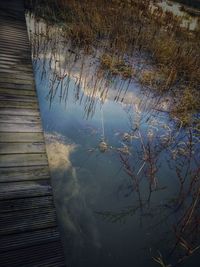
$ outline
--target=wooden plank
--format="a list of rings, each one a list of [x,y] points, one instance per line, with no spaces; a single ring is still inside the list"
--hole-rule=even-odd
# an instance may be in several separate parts
[[[11,61],[12,59],[13,62],[20,63],[18,62],[25,63],[29,63],[30,65],[30,59],[25,58],[25,59],[19,57],[15,57],[11,55],[10,56],[2,55],[1,53],[0,58],[2,60],[7,61]],[[0,71],[1,73],[1,69]],[[23,76],[23,73],[22,74]]]
[[[0,101],[15,101],[22,102],[37,103],[37,99],[35,97],[28,95],[21,95],[15,94],[3,93],[5,94],[0,94]]]
[[[36,143],[0,143],[0,155],[7,154],[16,154],[33,153],[45,153],[45,147],[44,143],[38,143],[34,142]]]
[[[2,36],[2,40],[16,41],[14,42],[19,41],[20,43],[24,42],[22,43],[28,43],[29,39],[28,41],[28,37],[23,37],[25,36],[21,34],[16,32],[11,31],[3,32],[0,29],[0,35]]]
[[[32,166],[44,166],[48,165],[47,157],[46,154],[20,154],[16,156],[15,154],[11,155],[0,155],[0,167],[9,167]]]
[[[28,49],[26,48],[18,48],[20,47],[16,48],[7,46],[8,47],[1,45],[0,48],[1,53],[4,52],[5,52],[9,54],[14,54],[21,55],[21,58],[23,54],[25,56],[28,55],[26,56],[30,55]]]
[[[27,248],[23,248],[19,250],[16,250],[3,253],[0,254],[1,260],[1,267],[9,266],[10,267],[43,267],[60,267],[65,266],[64,263],[64,257],[62,252],[62,246],[59,241],[55,242],[52,242],[48,244],[42,244],[38,246],[32,246]]]
[[[54,209],[53,196],[43,196],[41,197],[35,197],[23,198],[7,200],[1,200],[0,203],[0,213],[2,217],[4,213],[5,213],[23,210],[28,210],[42,208],[50,208]],[[2,243],[2,239],[1,238],[0,246],[1,248]]]
[[[15,24],[16,22],[9,20],[9,23],[7,23],[5,19],[3,20],[0,19],[1,25],[1,33],[9,34],[10,33],[19,35],[17,36],[22,36],[24,38],[27,36],[24,33],[25,29],[22,28],[21,25],[18,26]]]
[[[44,244],[51,242],[54,242],[59,240],[60,238],[57,227],[52,227],[46,229],[38,230],[31,232],[27,232],[19,234],[15,234],[4,237],[4,235],[1,239],[0,248],[0,253],[6,251],[7,251],[24,248],[28,246],[32,246]]]
[[[0,143],[14,143],[12,142],[18,143],[35,142],[39,143],[44,141],[43,133],[15,133],[17,132],[13,133],[7,132],[5,133],[0,133]]]
[[[12,36],[18,38],[18,39],[21,38],[27,42],[28,42],[28,36],[24,34],[24,30],[19,28],[14,28],[14,23],[11,23],[9,22],[10,25],[8,25],[7,26],[6,21],[2,21],[2,23],[0,18],[1,25],[0,32],[0,33],[3,37],[4,38],[8,38],[8,40],[10,36]],[[25,30],[26,32],[26,29]]]
[[[33,72],[29,70],[11,69],[13,68],[4,68],[6,69],[1,69],[1,72],[7,73],[11,73],[16,74],[14,73],[18,74],[22,72],[22,71],[27,74],[31,74]]]
[[[3,78],[3,74],[1,77],[0,75],[0,83],[9,83],[20,84],[29,85],[33,85],[34,83],[33,77],[32,79],[28,79],[27,81],[26,77],[21,79],[16,77],[13,76],[15,75],[10,75],[12,76],[8,77],[9,75],[8,74],[4,76]]]
[[[9,132],[26,133],[24,132],[30,133],[28,132],[36,133],[40,133],[42,132],[42,128],[40,124],[36,123],[28,123],[24,124],[20,123],[1,123],[0,126],[0,132]]]
[[[26,85],[34,85],[35,81],[33,77],[32,71],[31,73],[30,71],[20,72],[19,70],[10,68],[14,72],[8,73],[10,72],[5,72],[6,68],[1,68],[0,79],[0,87],[8,88],[6,87],[3,86],[7,84],[8,84],[8,86],[12,84],[12,88],[13,88],[13,84],[20,84],[25,86]],[[20,89],[22,89],[21,87]]]
[[[22,45],[15,43],[17,44],[10,42],[2,42],[4,43],[0,43],[0,48],[1,50],[18,51],[26,51],[27,54],[29,50],[29,47],[26,45]]]
[[[19,79],[23,80],[27,80],[28,79],[33,81],[34,84],[35,81],[33,75],[34,74],[26,74],[22,73],[18,74],[10,74],[3,72],[0,71],[0,77],[3,78],[15,78],[21,80]],[[18,63],[19,62],[15,63],[18,64]]]
[[[38,109],[38,103],[26,102],[12,101],[0,100],[0,107],[3,108],[22,108],[25,109],[23,108],[27,109],[25,108],[30,109]]]
[[[37,109],[31,109],[15,108],[2,108],[0,105],[0,114],[3,115],[14,115],[12,114],[19,115],[24,115],[37,116],[41,115],[39,113],[39,110]]]
[[[0,115],[0,122],[3,123],[17,123],[21,124],[19,123],[25,124],[23,123],[29,124],[36,123],[34,124],[39,124],[40,122],[40,117],[38,116],[39,117],[34,116],[34,117],[26,115],[27,116],[20,115],[22,116],[16,115]]]
[[[50,185],[49,179],[45,181],[38,180],[36,181],[26,181],[7,183],[1,183],[0,190],[0,201],[2,200],[15,199],[21,198],[32,197],[45,196],[52,195],[52,189]]]
[[[4,60],[0,59],[0,66],[4,68],[14,67],[14,68],[18,67],[23,68],[21,67],[26,68],[24,67],[32,69],[32,65],[29,61],[29,64],[28,62],[24,63],[18,62],[18,63],[6,60]]]
[[[12,33],[14,35],[20,34],[18,35],[21,36],[24,38],[28,37],[27,36],[26,31],[26,29],[22,27],[24,26],[18,24],[17,26],[17,22],[16,22],[9,20],[9,23],[7,23],[5,19],[3,20],[1,20],[1,15],[0,16],[0,20],[1,28],[0,33],[4,38],[5,40],[4,34],[7,35],[5,34],[10,34],[12,37]],[[0,8],[0,12],[1,14],[1,9]]]
[[[22,42],[24,41],[20,41],[13,38],[15,37],[12,35],[10,35],[10,37],[5,39],[4,37],[3,43],[0,43],[0,46],[3,47],[9,46],[12,47],[14,46],[15,49],[19,47],[20,48],[30,49],[30,46],[28,42],[26,41]]]
[[[11,89],[1,88],[0,86],[0,98],[2,95],[6,96],[4,95],[9,96],[16,96],[16,94],[19,98],[19,96],[23,98],[25,96],[34,96],[33,100],[34,99],[36,101],[37,101],[35,97],[36,97],[36,93],[37,92],[28,90],[20,89]]]
[[[31,59],[31,58],[30,54],[27,54],[23,56],[23,59],[21,56],[21,52],[19,53],[16,52],[15,54],[11,54],[6,51],[4,51],[0,53],[0,58],[4,58],[7,57],[9,59],[13,59],[22,60],[23,62],[30,61]]]
[[[28,66],[26,68],[25,64],[24,66],[21,66],[17,64],[12,66],[10,65],[2,64],[4,65],[0,64],[0,69],[1,67],[2,71],[11,70],[13,71],[14,70],[31,72],[32,71],[32,67]],[[30,81],[28,82],[27,80],[27,83],[30,83]]]
[[[28,181],[49,179],[49,171],[47,163],[46,165],[42,166],[28,166],[20,167],[16,166],[12,167],[7,167],[0,168],[0,183],[5,182],[24,181]]]
[[[0,34],[2,37],[2,42],[0,42],[0,44],[4,45],[4,40],[5,42],[5,43],[9,43],[14,45],[16,43],[17,46],[16,40],[13,38],[17,37],[19,40],[20,36],[22,39],[18,41],[20,42],[19,45],[21,44],[29,46],[27,45],[29,45],[28,36],[25,36],[24,34],[24,30],[23,30],[19,28],[13,27],[7,28],[7,30],[6,30],[2,28],[6,28],[3,24],[3,27],[1,27]],[[22,40],[24,40],[24,43],[22,43]],[[12,38],[12,40],[9,39]]]
[[[18,41],[18,39],[21,43],[23,40],[24,44],[25,42],[29,42],[28,36],[24,36],[24,34],[17,33],[16,31],[13,32],[12,30],[8,29],[7,31],[1,27],[0,30],[0,35],[2,36],[2,40],[6,40],[4,39],[15,41],[13,40],[17,41],[16,40]]]
[[[17,211],[10,213],[5,213],[3,217],[2,215],[0,218],[0,235],[5,235],[18,233],[22,233],[28,231],[32,231],[34,230],[47,228],[56,226],[56,217],[55,210],[51,209],[43,208],[40,209],[26,210],[21,211]]]
[[[32,68],[32,63],[31,61],[26,59],[27,60],[21,61],[19,59],[14,61],[11,57],[11,60],[10,58],[4,59],[5,58],[0,58],[0,64],[13,66],[13,65],[17,65],[18,64],[22,66],[28,66]]]
[[[21,43],[23,42],[29,44],[29,41],[28,36],[23,35],[25,34],[20,34],[20,32],[14,31],[10,27],[7,31],[1,27],[0,32],[1,37],[2,35],[2,40],[7,40],[11,41],[16,42],[16,40],[20,42]]]
[[[11,73],[16,74],[14,73],[18,74],[23,72],[27,74],[30,74],[34,71],[26,70],[28,69],[24,70],[17,69],[15,68],[16,69],[8,68],[3,68],[5,69],[1,69],[1,72],[7,73]]]
[[[25,38],[21,37],[20,39],[19,35],[17,40],[17,31],[12,33],[8,33],[10,34],[6,36],[5,35],[4,33],[0,31],[0,35],[2,36],[2,42],[3,40],[2,44],[9,44],[9,45],[11,44],[15,46],[16,47],[15,45],[23,46],[29,48],[30,48],[30,45],[28,41],[28,37]]]
[[[18,83],[14,83],[10,82],[10,83],[2,81],[1,83],[0,81],[0,88],[4,88],[17,89],[33,90],[35,91],[35,88],[33,83],[28,84]]]
[[[2,20],[2,18],[0,18],[0,21],[2,25],[1,29],[3,32],[7,32],[9,30],[13,30],[14,33],[16,29],[17,30],[20,30],[22,32],[23,36],[27,36],[24,33],[26,32],[26,28],[24,24],[24,21],[11,20],[10,18],[8,19],[7,20],[5,16]]]
[[[1,17],[0,15],[0,21],[2,25],[2,30],[6,31],[10,29],[20,29],[23,33],[25,37],[24,31],[26,31],[26,26],[24,25],[25,23],[24,18],[25,17],[19,14],[22,17],[20,18],[24,17],[23,18],[22,20],[18,20],[14,18],[8,17],[7,18],[6,13],[4,13],[5,15],[3,18],[2,15],[1,11],[2,11],[0,8]]]

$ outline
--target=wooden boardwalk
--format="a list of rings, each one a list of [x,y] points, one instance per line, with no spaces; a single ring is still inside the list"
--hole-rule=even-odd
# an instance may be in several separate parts
[[[0,267],[10,267],[15,266],[19,267],[38,266],[45,267],[49,266],[56,267],[65,266],[62,245],[57,227],[56,216],[50,182],[49,170],[40,116],[34,82],[31,58],[31,51],[29,45],[25,20],[24,8],[22,0],[1,0],[0,3]]]

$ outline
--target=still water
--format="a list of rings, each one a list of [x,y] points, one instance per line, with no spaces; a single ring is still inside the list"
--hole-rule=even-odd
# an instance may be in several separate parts
[[[157,266],[151,257],[157,255],[157,251],[161,251],[164,255],[168,253],[168,248],[173,247],[174,237],[173,227],[181,213],[175,202],[180,188],[179,180],[175,170],[176,163],[174,159],[178,156],[177,141],[181,149],[185,137],[182,130],[173,129],[174,125],[165,113],[152,110],[153,98],[146,108],[146,96],[138,93],[137,84],[131,83],[122,104],[111,98],[112,94],[102,102],[99,97],[94,95],[96,101],[92,116],[86,117],[88,92],[83,92],[83,88],[78,88],[82,94],[82,100],[77,99],[77,86],[74,79],[70,79],[67,100],[63,101],[57,93],[50,104],[48,96],[48,88],[49,82],[45,79],[41,79],[41,70],[36,70],[36,85],[40,103],[40,108],[46,137],[47,149],[52,175],[53,185],[58,216],[65,248],[67,263],[71,266]],[[145,155],[151,157],[151,160],[145,159]],[[168,146],[167,142],[173,142]]]
[[[76,267],[128,267],[175,266],[179,263],[186,267],[197,267],[200,256],[198,248],[199,240],[198,231],[195,227],[198,213],[200,192],[194,191],[199,182],[196,178],[199,174],[199,139],[191,129],[184,129],[179,121],[170,119],[168,112],[174,101],[169,96],[159,97],[141,87],[137,80],[125,80],[119,77],[112,77],[107,73],[99,72],[99,54],[102,52],[98,50],[90,56],[79,50],[72,50],[68,44],[64,44],[60,39],[59,29],[51,29],[52,38],[50,43],[43,33],[48,31],[45,23],[40,23],[30,20],[29,25],[34,24],[41,35],[37,40],[38,44],[34,45],[33,58],[36,84],[44,130],[59,224],[63,240],[67,266]],[[144,67],[142,58],[135,54],[134,62],[138,67],[138,71]],[[191,250],[194,254],[190,259]]]

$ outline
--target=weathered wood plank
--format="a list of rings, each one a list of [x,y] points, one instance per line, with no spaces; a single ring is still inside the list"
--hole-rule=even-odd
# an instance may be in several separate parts
[[[32,68],[32,66],[31,62],[27,60],[25,61],[21,61],[15,62],[17,61],[12,61],[11,59],[7,58],[6,60],[1,58],[0,59],[0,65],[6,66],[4,65],[11,66],[16,66],[14,65],[24,66]]]
[[[7,32],[8,30],[12,30],[14,33],[16,29],[17,30],[21,32],[23,36],[27,36],[23,33],[26,31],[26,27],[24,25],[24,21],[13,20],[9,18],[8,20],[6,17],[6,16],[2,19],[1,17],[0,19],[1,25],[2,23],[1,31],[3,32]]]
[[[24,115],[37,116],[41,115],[39,113],[39,110],[37,109],[31,109],[15,108],[2,108],[0,105],[0,114],[3,115],[14,115],[12,114],[19,115]]]
[[[30,124],[28,123],[32,124],[33,123],[38,124],[42,121],[40,121],[40,117],[38,116],[39,117],[34,116],[34,117],[26,115],[26,116],[21,115],[21,116],[13,114],[14,115],[0,115],[0,122],[3,123],[20,123],[24,124],[25,123]],[[20,125],[19,126],[20,128]]]
[[[10,143],[8,142],[14,143],[12,142],[16,143],[33,142],[33,143],[35,142],[39,143],[44,142],[44,140],[43,133],[15,133],[17,132],[13,133],[8,132],[4,133],[0,133],[0,143]]]
[[[15,78],[21,80],[26,80],[28,79],[33,81],[33,83],[35,82],[33,76],[33,74],[27,74],[23,73],[17,74],[10,74],[3,72],[0,71],[0,77],[5,78]],[[16,62],[17,65],[19,62]]]
[[[5,213],[23,210],[28,210],[42,208],[50,208],[54,209],[53,196],[43,196],[41,197],[35,197],[23,198],[7,200],[1,200],[0,203],[0,213],[2,217],[4,213]],[[0,246],[1,246],[2,241],[1,239]]]
[[[55,227],[51,228],[50,228],[39,230],[35,230],[37,231],[23,233],[19,234],[15,234],[4,237],[1,238],[0,249],[0,253],[4,251],[8,251],[18,249],[24,248],[28,246],[32,246],[44,244],[51,242],[59,241],[60,237],[58,231],[59,230]]]
[[[24,35],[24,30],[19,28],[14,27],[14,25],[17,26],[13,23],[9,22],[10,25],[6,25],[6,21],[3,21],[0,19],[1,24],[0,33],[3,37],[4,38],[8,38],[9,40],[9,37],[13,35],[13,36],[17,38],[21,38],[25,40],[26,40],[27,43],[28,41],[28,37]]]
[[[13,48],[11,49],[16,50],[17,48],[26,50],[30,49],[29,43],[28,45],[26,42],[18,42],[16,39],[15,41],[11,40],[4,40],[3,43],[0,43],[0,47],[4,48],[6,47]]]
[[[17,47],[21,47],[21,46],[26,48],[29,49],[30,49],[30,44],[28,43],[28,39],[26,38],[22,38],[24,37],[20,38],[18,36],[18,40],[15,39],[17,38],[15,38],[18,32],[19,34],[20,32],[20,30],[16,30],[16,31],[12,33],[11,31],[8,37],[8,34],[6,37],[0,30],[1,37],[2,35],[2,41],[4,41],[0,43],[0,45],[8,44],[10,46],[15,48]]]
[[[40,209],[26,210],[21,211],[17,211],[10,213],[5,213],[3,217],[2,215],[0,218],[0,235],[5,235],[18,233],[22,233],[28,231],[32,231],[38,229],[42,229],[56,226],[56,217],[55,210],[51,209],[43,208]]]
[[[24,29],[19,28],[21,27],[16,27],[16,24],[15,26],[14,22],[10,24],[10,21],[9,24],[11,25],[7,25],[5,20],[4,20],[2,21],[1,22],[1,31],[2,35],[4,33],[9,34],[9,33],[14,35],[15,34],[20,37],[24,37],[22,38],[26,37],[24,35]]]
[[[1,72],[8,73],[18,74],[22,72],[22,70],[15,69],[9,68],[4,68],[6,69],[1,69]],[[31,74],[33,72],[28,70],[23,70],[23,72],[27,74]]]
[[[0,31],[1,37],[2,35],[2,40],[9,41],[17,42],[16,41],[16,40],[20,42],[20,43],[24,42],[24,44],[29,44],[28,36],[24,36],[22,33],[21,36],[19,31],[12,32],[11,28],[6,31],[5,30],[1,28]]]
[[[3,200],[13,199],[30,197],[34,197],[43,196],[52,195],[52,189],[50,185],[49,179],[44,182],[42,180],[32,181],[27,181],[7,183],[1,183],[0,190],[0,201]]]
[[[21,58],[24,53],[24,56],[29,56],[30,59],[30,54],[28,53],[28,49],[22,48],[17,48],[17,49],[10,47],[8,47],[1,45],[0,48],[1,53],[4,52],[8,54],[14,54],[21,55]]]
[[[0,88],[4,88],[17,89],[33,90],[35,91],[35,89],[34,84],[30,83],[31,84],[16,83],[14,83],[10,82],[10,83],[2,81],[1,83],[0,81]]]
[[[35,103],[37,101],[35,97],[36,97],[36,93],[37,92],[23,89],[11,89],[1,88],[0,86],[0,98],[2,95],[7,96],[16,96],[24,98],[22,97],[26,96],[24,97],[29,96],[34,96],[33,100],[35,100]]]
[[[28,42],[28,38],[26,35],[26,38],[23,34],[19,34],[21,33],[15,31],[14,33],[12,30],[8,30],[5,32],[6,31],[1,28],[0,31],[0,35],[2,36],[2,40],[19,41],[21,44],[23,40],[24,43],[27,43]]]
[[[15,78],[11,76],[12,77],[7,78],[6,76],[6,78],[2,77],[0,77],[0,84],[3,83],[9,83],[20,84],[29,85],[33,85],[34,83],[33,78],[32,80],[20,79],[15,79]]]
[[[1,50],[0,57],[0,58],[4,58],[7,57],[9,59],[13,59],[22,60],[22,62],[24,62],[29,61],[30,63],[31,58],[30,54],[27,54],[23,56],[23,58],[21,57],[21,53],[17,53],[17,52],[14,54],[12,54],[8,53],[6,50],[2,52]]]
[[[0,132],[18,132],[16,133],[24,132],[22,133],[29,132],[38,133],[42,132],[42,128],[40,124],[36,123],[28,123],[24,124],[20,123],[1,123],[0,126]]]
[[[6,47],[2,45],[0,45],[0,51],[1,53],[6,52],[8,54],[14,55],[17,54],[17,55],[24,54],[24,56],[29,55],[27,52],[27,49],[25,48],[19,47],[15,48],[9,47],[11,46]]]
[[[0,100],[0,107],[3,108],[16,108],[31,109],[38,109],[38,103],[27,102],[17,101],[12,101]]]
[[[30,65],[30,59],[24,58],[26,59],[23,59],[19,57],[15,56],[17,57],[11,55],[11,56],[2,55],[1,53],[0,58],[0,59],[6,61],[10,61],[12,60],[13,62],[20,63],[29,63]],[[21,73],[22,75],[24,74],[22,73]],[[1,74],[1,69],[0,72]]]
[[[13,155],[0,155],[0,167],[6,167],[31,166],[44,166],[48,165],[46,154],[20,154],[16,156],[15,154]]]
[[[9,68],[15,68],[17,67],[21,68],[25,68],[32,69],[32,64],[29,63],[31,62],[17,62],[19,63],[8,61],[9,60],[4,60],[0,59],[0,67],[5,69],[6,67],[6,69]]]
[[[16,166],[12,167],[7,167],[0,168],[0,182],[9,182],[22,181],[41,180],[48,179],[50,178],[49,173],[48,165],[40,166],[36,166],[38,165],[34,166],[28,166],[20,167]]]
[[[28,95],[29,96],[25,95],[21,95],[15,94],[16,95],[11,94],[3,93],[5,94],[0,94],[0,101],[15,101],[22,102],[37,103],[37,99],[35,97]]]
[[[55,242],[52,242],[48,244],[42,244],[38,246],[32,246],[27,248],[23,248],[18,251],[18,250],[11,251],[3,253],[0,254],[1,260],[1,267],[9,266],[10,267],[43,267],[61,267],[65,266],[64,263],[64,257],[62,252],[62,246],[59,241]]]
[[[16,154],[33,153],[45,153],[45,147],[44,143],[38,143],[34,142],[36,143],[0,143],[0,155],[5,154]]]
[[[32,68],[28,66],[27,67],[25,66],[21,66],[17,64],[12,66],[10,65],[2,64],[4,65],[0,64],[0,69],[1,67],[2,71],[11,70],[13,71],[14,70],[31,72],[32,70]]]

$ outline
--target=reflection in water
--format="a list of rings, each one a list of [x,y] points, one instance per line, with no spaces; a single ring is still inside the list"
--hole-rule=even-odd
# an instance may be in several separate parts
[[[160,97],[142,88],[137,78],[144,64],[140,56],[134,58],[136,77],[128,79],[112,75],[107,71],[100,69],[99,58],[104,52],[98,49],[90,55],[79,49],[73,47],[61,37],[59,28],[53,27],[40,23],[31,18],[30,23],[32,30],[30,37],[33,48],[33,57],[39,98],[44,127],[46,131],[47,149],[52,176],[56,204],[64,241],[67,261],[72,267],[81,266],[117,266],[121,267],[136,266],[156,266],[156,262],[164,267],[176,266],[183,263],[183,266],[196,266],[195,262],[198,258],[199,240],[199,223],[200,219],[199,208],[200,204],[199,197],[200,193],[199,164],[200,157],[199,150],[199,130],[191,128],[183,129],[181,121],[171,121],[168,116],[168,112],[173,105],[173,100],[168,96]],[[193,253],[194,257],[190,261],[186,261]]]
[[[85,248],[89,246],[95,252],[94,248],[100,248],[101,244],[99,240],[98,232],[95,225],[92,212],[88,207],[85,198],[91,188],[88,188],[79,181],[76,170],[73,166],[70,160],[70,156],[78,147],[74,144],[70,144],[66,139],[66,138],[56,133],[45,135],[46,140],[48,157],[53,181],[52,179],[53,184],[55,200],[57,203],[58,212],[60,221],[62,222],[61,227],[63,234],[67,238],[69,250],[67,251],[67,255],[70,250],[70,261],[74,263],[80,252],[80,257]]]

